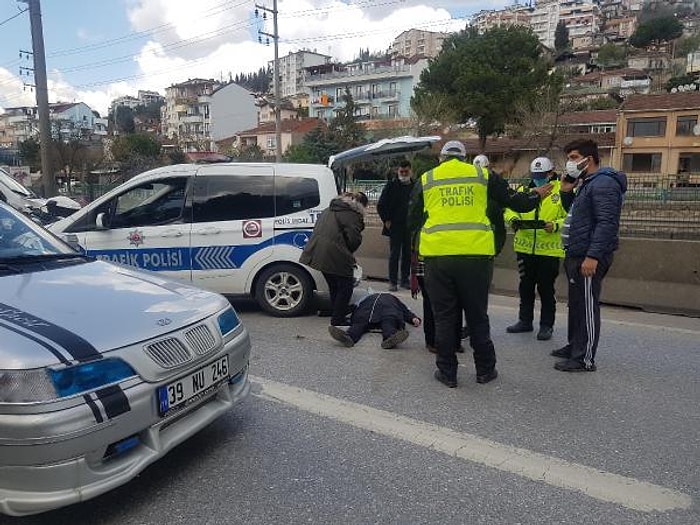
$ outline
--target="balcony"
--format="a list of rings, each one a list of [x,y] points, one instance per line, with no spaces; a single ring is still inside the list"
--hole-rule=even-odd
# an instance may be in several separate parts
[[[314,75],[309,75],[306,79],[306,85],[310,87],[316,85],[329,84],[336,83],[340,80],[348,79],[353,81],[366,79],[379,78],[406,77],[411,75],[411,66],[407,65],[398,65],[396,66],[385,66],[362,70],[339,71],[331,73],[326,73]]]

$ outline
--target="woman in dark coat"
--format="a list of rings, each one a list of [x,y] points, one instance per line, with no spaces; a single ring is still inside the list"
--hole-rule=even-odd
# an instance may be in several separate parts
[[[368,200],[363,192],[345,194],[332,200],[328,208],[322,212],[312,234],[303,251],[299,261],[323,273],[328,284],[332,308],[331,325],[336,326],[344,324],[353,290],[354,281],[353,272],[356,263],[354,253],[361,245],[364,226],[364,213]]]

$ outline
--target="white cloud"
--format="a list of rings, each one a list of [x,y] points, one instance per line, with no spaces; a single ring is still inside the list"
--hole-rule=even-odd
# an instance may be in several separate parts
[[[51,101],[83,101],[102,114],[106,114],[110,101],[120,95],[135,95],[139,88],[164,92],[165,87],[195,77],[228,79],[229,74],[253,72],[266,65],[273,57],[273,47],[257,44],[257,30],[273,33],[271,14],[265,21],[253,15],[254,3],[250,0],[235,0],[231,2],[215,0],[127,0],[127,15],[133,31],[149,33],[149,39],[134,58],[138,71],[108,83],[101,82],[76,88],[70,85],[58,71],[51,72],[49,87]],[[426,0],[280,0],[278,4],[279,16],[280,56],[302,49],[312,49],[342,61],[354,59],[360,50],[386,51],[395,37],[403,31],[415,27],[433,31],[455,31],[465,28],[465,19],[452,17],[451,12],[464,13],[505,6],[507,0],[449,0],[436,7],[427,4]],[[16,93],[22,82],[7,71],[0,70],[0,104],[5,106],[34,104],[33,92],[21,97]],[[16,104],[8,104],[8,100],[17,100]]]

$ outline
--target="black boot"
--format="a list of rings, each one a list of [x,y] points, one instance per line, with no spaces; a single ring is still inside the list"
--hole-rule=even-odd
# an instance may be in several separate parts
[[[516,333],[533,332],[533,325],[530,323],[526,323],[520,320],[518,322],[512,325],[507,327],[506,330],[509,333]]]

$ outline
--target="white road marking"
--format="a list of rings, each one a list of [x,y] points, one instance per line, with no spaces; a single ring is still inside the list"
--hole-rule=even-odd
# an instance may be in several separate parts
[[[666,511],[690,508],[693,499],[687,494],[647,482],[607,472],[528,450],[502,444],[467,433],[461,432],[312,391],[258,377],[251,376],[251,380],[263,387],[257,396],[267,400],[278,402],[324,417],[453,456],[557,487],[580,492],[595,499],[620,505],[633,510],[645,512]]]

